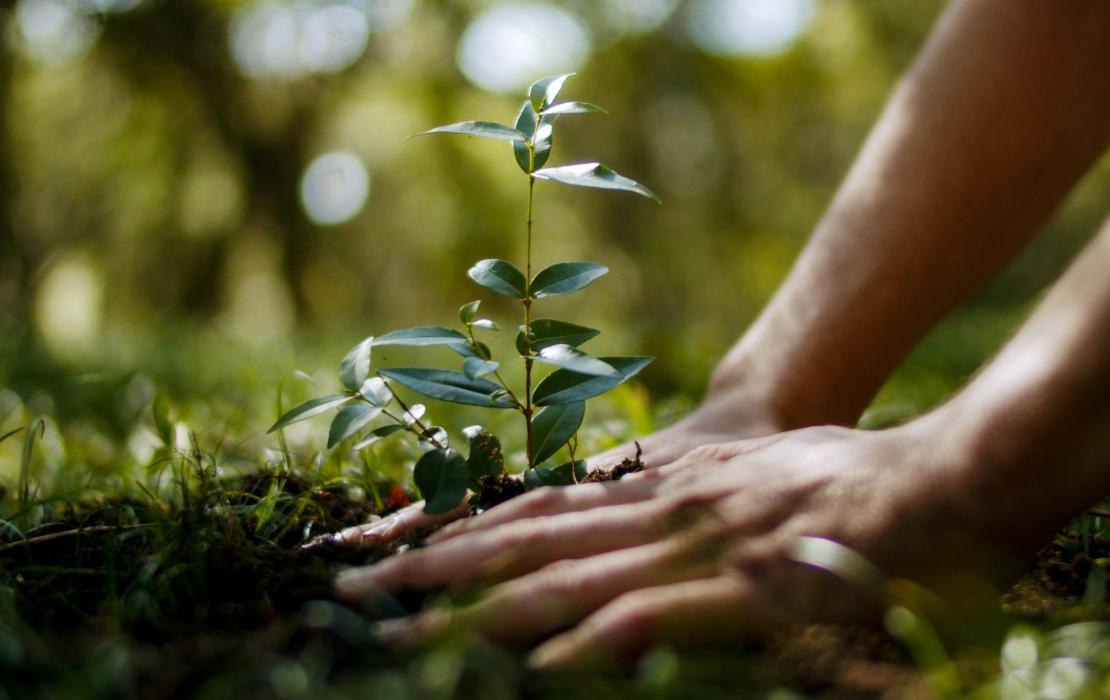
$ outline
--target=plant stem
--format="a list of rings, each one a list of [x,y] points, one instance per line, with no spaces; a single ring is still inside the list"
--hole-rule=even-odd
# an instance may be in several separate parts
[[[533,364],[531,348],[530,331],[532,298],[531,297],[532,238],[534,178],[530,173],[529,178],[528,200],[526,224],[526,293],[523,301],[524,311],[524,337],[525,403],[523,413],[526,425],[526,443],[528,467],[532,469],[535,465],[532,435],[532,419],[533,415],[532,394],[532,368]],[[530,144],[530,158],[535,158]]]
[[[523,410],[524,406],[508,384],[498,370],[494,370],[493,375],[501,386],[512,400],[517,408]],[[473,328],[468,325],[467,330],[471,343],[471,348],[477,348],[477,340],[473,332]]]
[[[412,424],[408,424],[402,419],[390,413],[383,408],[383,414],[392,419],[410,432],[416,434],[418,438],[425,439],[441,450],[447,447],[430,435],[428,428],[415,415],[411,413],[409,408],[386,381],[382,379],[394,399],[402,409],[403,415],[407,415],[414,420]]]

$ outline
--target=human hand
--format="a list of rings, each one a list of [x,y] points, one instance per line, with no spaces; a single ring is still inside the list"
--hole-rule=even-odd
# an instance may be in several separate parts
[[[374,591],[394,592],[406,587],[455,589],[493,584],[478,604],[458,611],[438,609],[382,627],[386,639],[415,642],[461,620],[495,642],[526,644],[550,637],[531,654],[531,664],[543,668],[583,666],[603,660],[629,662],[658,640],[676,644],[749,639],[796,622],[866,617],[879,611],[875,601],[827,573],[801,565],[796,547],[801,538],[818,538],[844,544],[886,573],[942,589],[953,573],[985,568],[1002,576],[996,555],[1029,554],[1034,543],[1008,543],[1001,549],[984,537],[978,513],[967,508],[961,483],[966,465],[939,450],[934,435],[913,424],[879,433],[815,427],[759,439],[703,446],[670,464],[616,481],[538,490],[440,531],[429,547],[399,555],[377,565],[347,572],[336,583],[340,597],[355,601]]]
[[[667,465],[699,446],[773,434],[782,429],[767,411],[762,410],[757,402],[747,400],[738,395],[726,397],[720,393],[711,395],[693,412],[671,426],[587,459],[587,468],[591,471],[610,468],[637,455],[645,467],[652,468]],[[457,508],[445,514],[429,515],[424,512],[424,501],[418,501],[383,518],[347,528],[337,533],[322,536],[312,541],[309,546],[322,543],[339,544],[382,543],[391,541],[415,529],[436,526],[466,517],[470,513],[465,499]]]

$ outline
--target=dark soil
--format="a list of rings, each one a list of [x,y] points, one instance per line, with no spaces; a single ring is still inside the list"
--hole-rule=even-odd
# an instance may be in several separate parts
[[[525,487],[522,479],[508,474],[502,474],[495,477],[486,476],[482,478],[480,491],[471,497],[470,504],[472,514],[493,507],[525,493]]]
[[[620,463],[609,469],[602,468],[590,472],[584,480],[587,483],[591,482],[614,481],[619,480],[627,474],[639,472],[644,470],[645,466],[641,459],[642,455],[642,450],[638,442],[635,442],[636,452],[634,458],[625,458]]]
[[[412,657],[378,645],[368,620],[417,611],[428,599],[422,592],[370,602],[361,613],[337,604],[330,586],[338,567],[371,564],[404,548],[419,547],[430,532],[412,532],[389,545],[299,547],[309,537],[366,521],[375,511],[366,499],[354,499],[343,489],[312,490],[305,482],[286,478],[279,484],[285,496],[275,504],[275,522],[295,522],[296,528],[274,529],[245,507],[273,492],[276,476],[261,474],[198,496],[172,511],[137,501],[119,500],[68,508],[28,534],[30,539],[0,543],[0,697],[52,697],[63,665],[67,673],[94,673],[107,639],[124,650],[125,667],[105,697],[174,697],[212,695],[212,678],[224,678],[236,700],[274,695],[265,673],[283,658],[312,659],[330,683],[380,669],[403,668]],[[776,640],[765,650],[741,657],[730,651],[723,666],[739,687],[754,691],[782,685],[842,697],[924,697],[922,680],[900,646],[870,626],[807,626]],[[1094,559],[1110,554],[1109,543],[1094,542],[1089,556],[1074,541],[1066,540],[1042,549],[1027,574],[1001,600],[1003,611],[1033,621],[1066,613],[1092,594],[1088,591]],[[487,479],[471,504],[484,510],[524,492],[519,478]],[[616,479],[644,468],[638,456],[587,480]],[[521,692],[543,694],[544,681],[521,678]],[[408,496],[389,499],[399,506]]]

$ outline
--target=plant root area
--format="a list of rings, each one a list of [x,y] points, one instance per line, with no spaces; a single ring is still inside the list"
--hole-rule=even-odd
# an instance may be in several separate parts
[[[763,648],[732,648],[685,653],[653,652],[630,674],[590,677],[544,676],[523,671],[521,650],[506,650],[466,636],[426,650],[387,649],[374,635],[373,620],[411,612],[427,602],[424,594],[404,595],[353,609],[334,600],[330,582],[341,567],[371,564],[404,548],[419,547],[429,532],[415,532],[390,545],[300,547],[310,537],[360,523],[377,514],[374,501],[338,488],[314,488],[294,477],[264,474],[229,482],[212,480],[176,506],[121,499],[68,506],[43,515],[42,523],[0,543],[0,698],[105,698],[490,697],[666,697],[747,697],[786,687],[801,697],[929,697],[930,687],[903,647],[873,627],[820,625],[800,628]],[[1080,609],[1091,620],[1091,573],[1110,552],[1110,543],[1059,539],[1040,553],[1025,576],[992,607],[997,615],[1034,624],[1066,619]],[[1003,630],[982,634],[952,653],[961,675],[992,677]],[[490,479],[471,504],[485,509],[524,492],[518,478]],[[624,464],[589,479],[618,478],[642,465]],[[1106,617],[1101,590],[1095,615]]]

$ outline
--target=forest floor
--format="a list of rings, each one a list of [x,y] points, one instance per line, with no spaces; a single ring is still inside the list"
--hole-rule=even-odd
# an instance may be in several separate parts
[[[1057,658],[1080,658],[1052,648],[1061,631],[1074,636],[1078,622],[1091,650],[1110,648],[1110,634],[1103,628],[1108,542],[1064,534],[1040,552],[1025,576],[982,617],[991,622],[939,636],[940,656],[906,648],[879,629],[855,626],[808,626],[782,636],[767,648],[731,648],[679,654],[663,649],[651,653],[632,675],[567,678],[525,673],[520,654],[468,638],[451,639],[419,653],[387,649],[374,638],[372,620],[418,610],[426,596],[416,594],[372,601],[360,611],[337,602],[330,583],[341,567],[371,563],[403,547],[418,547],[428,532],[415,532],[387,546],[301,546],[309,537],[366,521],[378,512],[373,499],[352,488],[314,486],[309,480],[280,473],[262,473],[227,481],[201,469],[188,476],[180,503],[118,497],[45,508],[37,525],[0,543],[0,697],[285,698],[353,697],[381,693],[389,697],[540,697],[572,695],[594,697],[680,697],[696,691],[700,697],[928,697],[940,694],[969,695],[977,688],[1004,688],[1016,678],[1030,686],[1043,682]],[[1014,635],[1034,640],[1035,659],[1006,660]],[[409,497],[399,486],[376,484],[387,510],[406,504]],[[1084,688],[1107,669],[1084,657]]]

